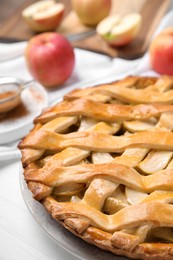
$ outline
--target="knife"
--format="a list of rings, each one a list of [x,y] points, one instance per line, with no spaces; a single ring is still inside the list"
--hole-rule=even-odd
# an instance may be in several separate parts
[[[91,29],[91,30],[79,33],[70,34],[68,35],[63,35],[71,42],[79,40],[84,39],[95,34],[96,32],[96,30],[95,29]],[[15,43],[25,41],[29,40],[27,39],[20,39],[11,37],[1,36],[0,37],[0,43]]]

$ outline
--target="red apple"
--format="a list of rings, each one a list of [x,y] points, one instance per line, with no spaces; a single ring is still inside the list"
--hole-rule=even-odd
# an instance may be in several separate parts
[[[111,7],[111,0],[72,0],[72,6],[74,10],[80,19],[83,24],[91,26],[94,26],[109,14]]]
[[[154,38],[151,44],[149,49],[150,61],[152,68],[157,72],[161,74],[173,75],[173,27],[169,27],[171,28],[166,29],[160,33],[157,37]]]
[[[56,1],[50,0],[42,0],[30,5],[22,11],[22,16],[25,20],[30,28],[35,32],[39,32],[50,31],[55,30],[61,22],[63,17],[65,8],[64,4],[55,2]]]
[[[25,56],[27,65],[30,72],[33,77],[44,86],[49,88],[50,87],[55,87],[64,83],[70,76],[73,70],[75,63],[75,57],[73,48],[69,41],[62,35],[54,32],[46,32],[48,33],[43,33],[33,37],[28,43],[25,52]]]

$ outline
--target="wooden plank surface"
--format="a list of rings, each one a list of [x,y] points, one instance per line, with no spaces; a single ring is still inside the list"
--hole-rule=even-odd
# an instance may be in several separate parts
[[[79,41],[74,43],[75,47],[85,48],[89,50],[104,53],[110,56],[110,57],[114,57],[118,56],[125,59],[133,59],[141,57],[144,54],[148,47],[152,36],[156,28],[169,6],[170,2],[169,0],[140,0],[142,1],[136,0],[121,0],[119,1],[115,1],[113,8],[112,13],[116,13],[125,14],[132,12],[139,12],[142,17],[142,23],[141,28],[137,36],[134,41],[124,47],[118,48],[113,48],[109,46],[97,35],[92,36],[84,40]]]
[[[37,1],[33,0],[0,0],[0,33],[0,37],[9,37],[20,40],[27,40],[34,36],[35,34],[36,33],[32,32],[23,19],[21,14],[23,9],[27,6]],[[67,16],[71,9],[70,2],[70,0],[63,0],[58,2],[64,2],[66,8],[65,9],[65,13],[64,17],[68,17]],[[4,19],[1,19],[1,15],[5,14],[3,18]],[[1,1],[4,1],[2,5]],[[10,9],[10,14],[9,12]]]
[[[169,6],[171,0],[112,0],[112,5],[111,14],[115,13],[118,14],[125,14],[133,12],[139,12],[142,17],[142,24],[141,29],[138,35],[135,40],[131,43],[124,47],[118,48],[114,48],[110,47],[107,43],[96,34],[84,39],[79,41],[73,42],[73,46],[101,53],[114,57],[118,56],[127,59],[134,59],[142,56],[147,49],[148,46],[153,33]],[[26,24],[21,15],[22,10],[31,3],[36,2],[35,0],[1,0],[0,7],[0,37],[8,37],[14,38],[20,40],[26,40],[30,38],[35,35]],[[75,13],[71,9],[70,0],[61,0],[65,5],[65,15],[61,25],[56,31],[66,35],[79,33],[81,32],[91,30],[91,28],[83,25],[80,21]]]

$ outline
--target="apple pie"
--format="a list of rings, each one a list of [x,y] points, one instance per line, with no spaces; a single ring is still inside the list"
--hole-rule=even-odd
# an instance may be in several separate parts
[[[55,220],[59,222],[72,233],[91,244],[115,254],[137,259],[165,259],[173,259],[173,131],[173,78],[167,76],[155,77],[146,77],[130,76],[121,80],[84,89],[77,89],[66,95],[63,101],[43,111],[41,115],[34,120],[34,127],[30,132],[21,142],[19,146],[22,153],[22,161],[25,179],[34,199],[40,201]]]

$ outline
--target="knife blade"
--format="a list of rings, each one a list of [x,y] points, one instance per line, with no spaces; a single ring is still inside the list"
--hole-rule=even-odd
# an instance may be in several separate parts
[[[84,39],[95,34],[96,32],[96,30],[95,29],[91,29],[91,30],[79,33],[70,34],[68,35],[63,35],[71,42],[79,40]],[[15,43],[19,42],[26,41],[29,39],[20,39],[12,37],[0,36],[0,43]]]
[[[71,42],[87,38],[95,34],[96,32],[96,30],[94,29],[91,30],[79,33],[74,34],[70,34],[65,37]]]

